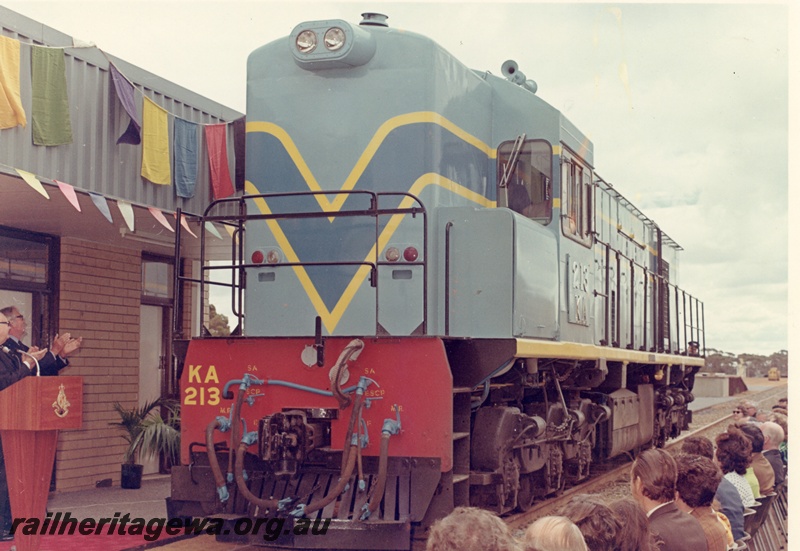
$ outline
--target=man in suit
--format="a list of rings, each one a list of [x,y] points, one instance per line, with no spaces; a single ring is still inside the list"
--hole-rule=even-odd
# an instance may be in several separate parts
[[[0,391],[4,389],[25,377],[32,375],[30,367],[34,364],[31,359],[21,360],[19,356],[3,345],[0,349]],[[2,446],[0,443],[0,541],[8,541],[13,540],[10,530],[12,526],[11,510],[6,477],[4,457],[2,451]],[[8,338],[10,323],[6,316],[0,312],[0,341],[4,342]]]
[[[80,348],[82,338],[73,339],[69,333],[62,335],[57,334],[49,350],[36,347],[29,347],[21,341],[27,330],[27,320],[14,305],[0,309],[1,313],[6,317],[9,322],[8,338],[2,342],[13,352],[23,351],[35,356],[39,363],[39,375],[44,376],[56,376],[60,370],[69,365],[68,356]]]
[[[782,427],[776,423],[772,422],[764,422],[759,427],[764,437],[763,455],[768,461],[772,467],[775,474],[775,485],[776,487],[783,483],[786,474],[785,469],[779,448],[780,444],[784,441],[785,437],[784,432]]]
[[[677,464],[669,453],[661,449],[650,449],[641,453],[634,462],[631,472],[631,492],[634,499],[647,515],[651,531],[655,534],[661,551],[708,551],[706,536],[698,520],[678,509],[675,503],[675,496],[677,477]]]

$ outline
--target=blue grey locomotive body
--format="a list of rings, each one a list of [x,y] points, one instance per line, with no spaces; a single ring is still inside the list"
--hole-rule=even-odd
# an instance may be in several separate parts
[[[431,521],[458,505],[472,504],[507,514],[589,476],[590,463],[662,443],[688,426],[693,376],[704,360],[690,351],[689,342],[703,339],[702,304],[676,286],[679,246],[596,172],[591,141],[560,112],[535,95],[536,87],[511,60],[502,66],[503,77],[469,69],[429,38],[387,26],[383,17],[367,13],[359,26],[340,20],[311,21],[298,25],[289,36],[255,50],[248,59],[246,213],[234,221],[240,231],[241,256],[233,259],[240,289],[239,326],[248,347],[261,347],[269,365],[270,347],[299,342],[295,385],[308,385],[304,373],[332,362],[340,342],[360,342],[364,349],[398,343],[405,351],[441,342],[448,388],[428,388],[423,374],[394,396],[380,395],[403,422],[403,401],[446,400],[453,413],[444,436],[419,429],[414,456],[427,457],[426,441],[445,438],[435,493],[410,502],[406,517],[382,504],[372,519],[410,523],[417,538]],[[340,443],[302,451],[295,477],[319,455],[343,449]],[[276,404],[276,411],[314,407],[306,401]],[[361,372],[372,372],[364,357],[349,360]],[[365,530],[352,511],[348,531]],[[425,355],[414,358],[415,367],[425,372]],[[361,548],[357,536],[338,546]],[[413,416],[401,429],[414,433]],[[338,416],[349,415],[340,402]],[[337,386],[332,374],[327,392]]]

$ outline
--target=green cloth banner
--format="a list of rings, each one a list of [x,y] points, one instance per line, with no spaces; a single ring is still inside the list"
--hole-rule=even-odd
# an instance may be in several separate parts
[[[33,46],[31,60],[32,82],[32,119],[33,141],[36,145],[54,146],[72,143],[72,136],[69,105],[67,94],[66,73],[63,49]]]

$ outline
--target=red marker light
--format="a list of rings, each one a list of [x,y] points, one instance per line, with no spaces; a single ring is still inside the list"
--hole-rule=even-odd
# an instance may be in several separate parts
[[[403,256],[405,260],[409,262],[413,262],[417,260],[419,254],[416,248],[412,246],[408,246],[404,251]]]
[[[260,264],[263,263],[264,259],[264,254],[261,250],[257,250],[252,253],[251,258],[252,263],[256,264]]]

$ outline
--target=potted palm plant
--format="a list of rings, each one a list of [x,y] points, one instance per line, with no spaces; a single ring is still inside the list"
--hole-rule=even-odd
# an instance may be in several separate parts
[[[123,406],[117,401],[112,405],[120,417],[120,421],[109,424],[119,428],[128,445],[124,455],[121,470],[121,488],[136,489],[141,487],[143,465],[138,463],[139,459],[162,454],[172,460],[178,458],[180,443],[178,404],[175,400],[159,398],[143,405],[129,408]],[[162,407],[167,410],[167,420],[161,414]]]

